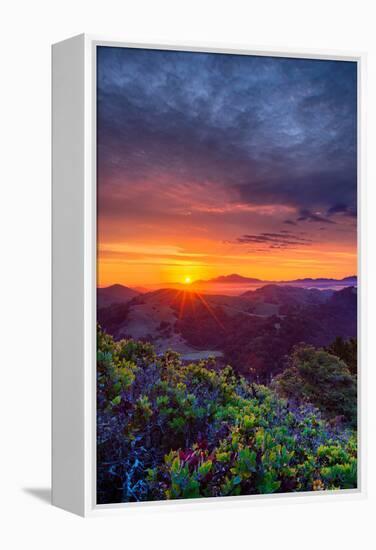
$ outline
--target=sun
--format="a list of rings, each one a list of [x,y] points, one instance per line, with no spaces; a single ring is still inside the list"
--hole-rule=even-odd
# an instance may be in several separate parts
[[[191,284],[192,280],[190,276],[185,276],[184,279],[183,283],[187,285]]]

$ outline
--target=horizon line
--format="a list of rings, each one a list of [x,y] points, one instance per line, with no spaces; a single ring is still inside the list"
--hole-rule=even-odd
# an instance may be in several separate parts
[[[251,277],[240,275],[236,273],[233,273],[228,275],[222,275],[209,279],[199,279],[195,280],[190,283],[186,283],[177,281],[173,281],[162,283],[160,288],[168,288],[168,285],[178,285],[184,287],[191,287],[198,283],[204,283],[219,284],[216,279],[236,276],[245,279],[252,279],[257,283],[265,283],[269,284],[284,283],[289,283],[308,280],[317,281],[324,280],[340,282],[350,278],[358,278],[357,274],[348,275],[341,278],[329,277],[299,277],[294,279],[280,280],[276,280],[260,279],[256,277]],[[130,288],[141,287],[153,287],[158,285],[158,283],[134,283],[136,284],[129,283],[125,284],[125,283],[114,282],[103,286],[97,286],[97,288],[107,288],[118,285]],[[236,285],[236,282],[232,283]]]

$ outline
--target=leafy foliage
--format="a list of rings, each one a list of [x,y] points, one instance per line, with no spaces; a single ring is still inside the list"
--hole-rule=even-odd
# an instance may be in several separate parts
[[[129,340],[116,341],[99,329],[98,334],[97,429],[98,503],[189,498],[281,492],[321,490],[356,487],[356,435],[350,428],[333,426],[323,419],[319,410],[307,402],[293,405],[267,387],[250,383],[235,374],[230,366],[216,371],[211,360],[185,365],[177,353],[170,351],[158,357],[150,344]],[[299,370],[300,362],[322,365],[311,347],[295,353],[293,360],[299,379],[303,379],[304,368]],[[342,363],[334,357],[336,367],[332,374],[339,369],[346,380],[350,374],[342,372]],[[278,388],[284,384],[280,378]],[[291,376],[287,387],[291,387]]]
[[[308,402],[313,404],[322,411],[325,417],[334,419],[336,417],[350,423],[355,426],[357,414],[357,395],[356,378],[352,376],[346,364],[337,357],[321,349],[316,349],[311,346],[296,346],[289,360],[289,366],[283,373],[276,377],[274,384],[277,390],[282,396],[302,402]]]
[[[349,369],[352,375],[357,375],[357,340],[354,338],[350,338],[349,340],[345,340],[341,337],[338,336],[332,343],[331,345],[326,348],[328,352],[336,356],[345,362]]]

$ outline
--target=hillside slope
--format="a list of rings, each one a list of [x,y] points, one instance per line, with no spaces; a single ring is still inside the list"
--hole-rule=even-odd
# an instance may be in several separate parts
[[[97,288],[97,302],[98,308],[102,308],[118,303],[125,303],[141,293],[136,290],[123,285],[115,284],[108,287]]]
[[[267,285],[260,289],[237,296],[204,295],[199,293],[166,289],[139,295],[126,302],[98,309],[98,321],[105,330],[116,338],[134,338],[153,343],[159,353],[172,349],[190,358],[192,353],[202,352],[202,357],[214,355],[230,363],[248,377],[255,376],[260,380],[267,380],[282,369],[285,355],[289,353],[295,344],[303,342],[317,346],[327,346],[338,336],[345,338],[356,337],[357,327],[356,317],[357,307],[357,293],[354,287],[336,291],[298,288],[273,285]]]

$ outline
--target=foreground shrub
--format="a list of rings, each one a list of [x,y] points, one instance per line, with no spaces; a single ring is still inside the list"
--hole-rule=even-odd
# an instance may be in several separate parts
[[[98,503],[145,500],[173,499],[281,492],[323,490],[356,487],[356,435],[348,428],[340,429],[329,425],[318,410],[308,403],[293,406],[266,387],[252,384],[236,376],[229,366],[217,372],[210,360],[184,365],[177,353],[169,352],[158,358],[152,346],[131,340],[116,342],[99,329],[98,333],[97,450]]]
[[[352,375],[357,375],[357,342],[356,338],[352,338],[345,340],[341,337],[337,337],[332,343],[331,345],[326,348],[326,351],[336,356],[345,362],[349,369]]]
[[[308,402],[313,404],[328,418],[343,417],[343,420],[355,426],[357,415],[357,393],[356,378],[352,375],[344,361],[322,349],[316,349],[311,346],[298,346],[294,350],[289,360],[289,367],[274,380],[274,386],[279,394],[291,400],[295,400],[301,403]]]

